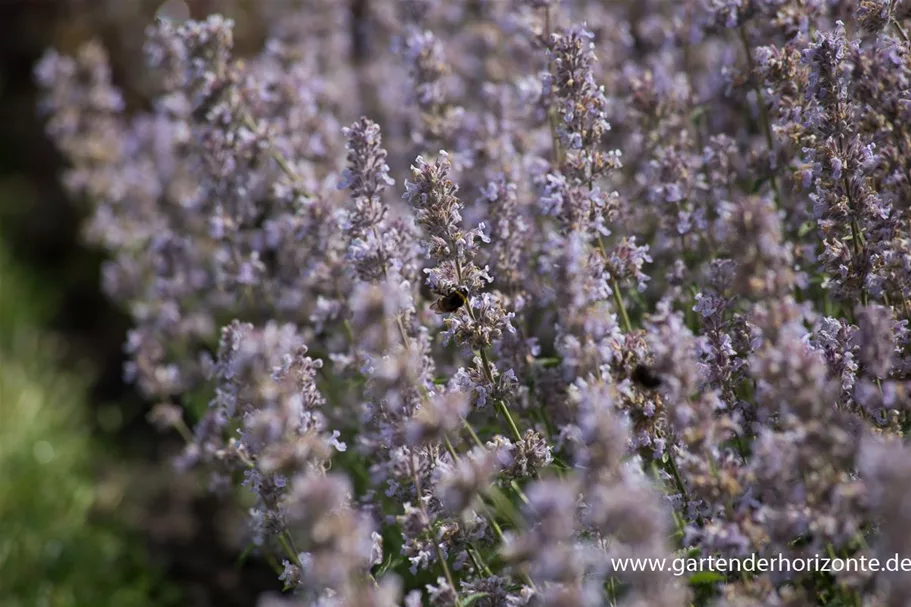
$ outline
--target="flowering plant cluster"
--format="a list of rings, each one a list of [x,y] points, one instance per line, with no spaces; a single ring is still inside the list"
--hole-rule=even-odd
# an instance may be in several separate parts
[[[263,605],[453,606],[906,605],[911,579],[902,572],[777,572],[685,577],[611,567],[616,558],[911,556],[911,452],[908,448],[911,292],[911,8],[897,0],[562,0],[388,0],[262,3],[269,37],[257,55],[236,57],[230,18],[157,22],[147,30],[147,69],[157,91],[144,108],[126,108],[101,45],[92,42],[71,58],[50,51],[36,69],[49,132],[70,163],[63,182],[94,206],[85,237],[109,252],[103,287],[132,317],[126,374],[154,402],[153,421],[184,433],[188,445],[176,465],[204,473],[213,490],[248,504],[252,549],[275,563],[287,595],[263,598]]]

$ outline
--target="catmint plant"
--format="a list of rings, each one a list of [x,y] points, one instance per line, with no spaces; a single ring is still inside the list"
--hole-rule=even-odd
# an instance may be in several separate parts
[[[241,43],[231,14],[148,25],[145,63],[119,74],[100,42],[90,40],[70,57],[51,50],[35,68],[48,135],[68,160],[62,183],[89,212],[83,238],[106,252],[102,288],[133,320],[125,342],[125,375],[150,401],[152,423],[187,440],[174,465],[245,508],[249,553],[275,566],[277,594],[262,597],[261,606],[784,605],[901,605],[909,583],[900,572],[664,570],[655,564],[714,558],[911,558],[907,511],[911,294],[911,41],[911,8],[896,0],[467,1],[385,0],[374,2],[268,2],[249,12],[264,40]],[[138,102],[120,92],[139,72],[149,97]]]

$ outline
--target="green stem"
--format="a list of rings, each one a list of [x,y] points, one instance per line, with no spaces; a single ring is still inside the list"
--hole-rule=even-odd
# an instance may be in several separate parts
[[[283,567],[276,561],[274,556],[268,551],[263,551],[262,555],[264,559],[277,575],[277,576],[281,576],[283,573]]]
[[[476,433],[473,428],[467,420],[468,419],[463,418],[463,425],[469,433],[475,444],[479,447],[483,449],[485,446]]]
[[[688,496],[674,459],[672,452],[671,452],[670,448],[666,450],[668,457],[668,464],[678,490],[681,494],[684,501],[684,510],[686,510],[689,502]]]
[[[483,504],[482,507],[494,531],[498,538],[501,542],[505,542],[505,537],[501,527],[497,522],[494,515],[486,504]]]
[[[469,542],[466,550],[477,572],[492,576],[493,574],[489,567],[482,561],[480,554],[474,546]]]
[[[612,282],[612,288],[615,300],[617,304],[625,330],[628,333],[632,332],[632,327],[621,293],[618,283],[615,278]]]
[[[625,331],[629,334],[633,330],[622,296],[619,284],[615,278],[612,278],[612,289],[615,301],[617,305]],[[599,233],[597,237],[597,242],[598,248],[605,262],[609,259],[602,239]],[[591,184],[589,186],[591,190]]]
[[[299,567],[302,566],[300,559],[291,542],[290,536],[287,530],[284,530],[278,537],[279,541],[292,563]]]
[[[509,499],[496,485],[492,485],[487,492],[491,500],[499,511],[503,513],[512,523],[516,527],[521,527],[523,523],[522,516]]]
[[[496,403],[498,405],[512,432],[517,441],[521,441],[523,438],[513,418],[512,417],[508,407],[505,402],[501,400],[497,400]]]
[[[499,408],[512,432],[517,441],[522,441],[522,436],[510,412],[507,404],[503,400],[499,399],[495,401],[495,407]],[[479,353],[483,367],[483,371],[488,381],[493,385],[494,381],[490,363],[486,352],[486,348],[480,348]]]
[[[284,173],[292,182],[297,187],[301,187],[301,179],[291,166],[289,161],[276,149],[270,138],[269,140],[269,151],[270,155]],[[253,117],[248,112],[244,111],[242,117],[244,125],[254,133],[257,133],[258,127]],[[305,196],[309,196],[309,194],[302,191]]]
[[[448,437],[449,436],[444,436],[445,444],[448,452],[452,458],[454,464],[458,459],[457,453],[455,450]]]
[[[521,488],[515,480],[511,480],[510,485],[517,494],[524,504],[529,505],[530,502],[528,498],[524,493]]]
[[[440,564],[447,582],[452,589],[456,597],[456,604],[460,606],[460,600],[458,596],[458,590],[454,583],[454,579],[452,575],[439,543],[433,538],[429,527],[425,532],[427,540],[434,546],[438,560]],[[418,506],[430,526],[430,518],[422,499],[422,493],[420,481],[417,471],[417,467],[412,456],[412,474],[417,494],[417,498]]]
[[[175,424],[175,428],[188,445],[193,443],[193,436],[192,432],[189,427],[186,423],[181,417]]]

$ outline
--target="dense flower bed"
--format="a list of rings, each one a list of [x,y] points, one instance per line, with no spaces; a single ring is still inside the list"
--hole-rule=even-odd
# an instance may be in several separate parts
[[[291,600],[303,605],[861,605],[904,605],[911,591],[908,573],[773,573],[678,577],[668,571],[624,572],[611,565],[615,557],[911,556],[911,455],[900,442],[908,429],[911,164],[911,10],[897,0],[697,0],[661,1],[503,0],[334,2],[263,2],[269,37],[259,55],[238,59],[232,55],[232,21],[217,15],[200,22],[160,19],[148,31],[146,69],[158,90],[145,108],[126,108],[100,44],[88,44],[73,58],[50,52],[36,68],[50,133],[71,163],[63,182],[94,207],[85,238],[110,252],[103,288],[133,316],[126,373],[156,405],[151,421],[184,433],[188,446],[176,465],[205,472],[213,490],[232,500],[250,498],[249,534],[254,550],[274,561]]]

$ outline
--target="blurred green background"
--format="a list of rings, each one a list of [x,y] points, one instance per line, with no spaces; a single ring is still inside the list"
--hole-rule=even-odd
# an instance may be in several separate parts
[[[141,59],[142,34],[161,0],[0,0],[0,607],[252,606],[261,591],[281,588],[270,567],[254,558],[239,559],[244,546],[236,531],[236,514],[206,494],[202,483],[175,475],[169,461],[181,446],[179,437],[158,435],[145,419],[150,406],[122,381],[123,343],[130,322],[100,293],[101,252],[86,248],[79,239],[79,226],[87,211],[84,201],[68,200],[56,180],[64,162],[46,138],[36,109],[37,93],[32,80],[33,66],[48,46],[70,53],[90,38],[100,39],[115,57],[114,77],[132,103],[141,105],[132,69]],[[222,9],[221,1],[192,2],[194,17]]]
[[[6,249],[0,249],[0,522],[0,600],[5,607],[117,605],[124,607],[150,605],[176,605],[179,598],[177,588],[164,584],[160,569],[151,563],[139,537],[113,514],[128,484],[117,480],[117,467],[102,441],[94,440],[88,420],[87,396],[92,370],[65,370],[62,359],[68,347],[59,337],[49,334],[46,328],[60,293],[34,279],[26,267],[15,265]]]

